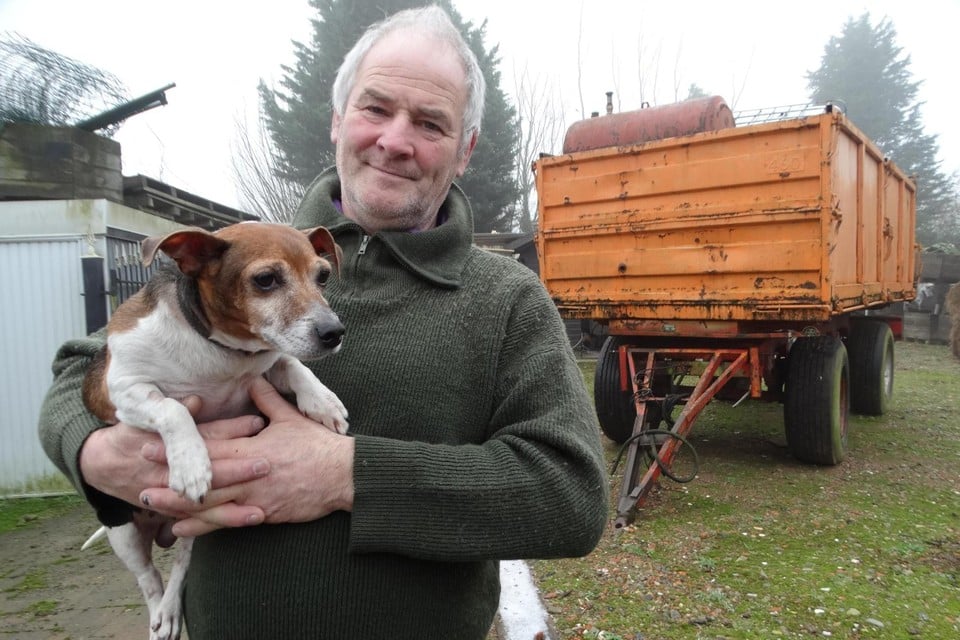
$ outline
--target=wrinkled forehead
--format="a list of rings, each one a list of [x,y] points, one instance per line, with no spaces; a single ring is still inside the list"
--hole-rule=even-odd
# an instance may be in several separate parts
[[[431,96],[462,106],[467,102],[467,87],[466,72],[458,54],[452,46],[433,35],[415,30],[401,30],[387,34],[371,47],[360,64],[351,94],[356,95],[358,91],[363,91],[371,84],[399,89],[405,88],[419,90],[425,98]]]

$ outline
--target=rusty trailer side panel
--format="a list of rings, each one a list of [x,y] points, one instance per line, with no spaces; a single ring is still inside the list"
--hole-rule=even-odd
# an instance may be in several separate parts
[[[701,133],[629,146],[612,147],[540,159],[535,166],[539,205],[538,249],[543,281],[564,316],[605,321],[787,321],[818,322],[851,311],[914,298],[915,185],[838,111],[809,117]]]

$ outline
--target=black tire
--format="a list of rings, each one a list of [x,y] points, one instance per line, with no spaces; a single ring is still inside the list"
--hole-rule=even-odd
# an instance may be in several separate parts
[[[799,460],[813,464],[832,465],[840,463],[846,455],[849,411],[849,363],[846,350],[841,340],[833,335],[798,338],[789,352],[784,407],[784,420],[788,449]]]
[[[636,413],[633,401],[632,387],[628,386],[628,391],[621,392],[618,348],[627,341],[617,336],[608,336],[603,344],[599,354],[595,373],[594,388],[595,406],[601,430],[608,438],[619,444],[623,444],[632,434]]]
[[[894,339],[892,331],[886,322],[869,319],[858,319],[852,323],[846,345],[849,356],[851,376],[850,397],[851,411],[863,415],[879,416],[885,413],[892,398],[894,377]]]
[[[617,444],[624,444],[632,434],[637,416],[632,386],[628,380],[627,391],[621,391],[618,349],[621,345],[630,344],[629,338],[609,335],[604,342],[599,354],[595,375],[594,388],[595,406],[602,433]],[[646,428],[656,428],[662,422],[663,408],[659,401],[651,401],[646,404],[645,421]],[[654,395],[661,398],[667,394],[671,387],[671,377],[663,372],[654,375],[651,387]]]

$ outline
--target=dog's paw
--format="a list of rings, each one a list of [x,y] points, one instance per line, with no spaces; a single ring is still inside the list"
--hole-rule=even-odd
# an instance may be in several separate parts
[[[181,633],[181,612],[179,607],[171,608],[162,606],[151,616],[150,625],[150,640],[179,640]]]
[[[307,395],[297,396],[298,408],[307,416],[339,434],[345,434],[348,430],[348,414],[346,408],[337,395],[325,387],[321,387],[317,393]]]
[[[168,446],[167,453],[169,468],[169,487],[181,495],[195,502],[201,502],[209,489],[212,481],[212,467],[203,442],[200,440],[199,445],[190,446],[185,444],[180,445]]]

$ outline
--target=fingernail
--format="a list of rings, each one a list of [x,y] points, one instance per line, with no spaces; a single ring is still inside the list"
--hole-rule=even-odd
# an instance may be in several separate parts
[[[261,417],[255,417],[253,426],[256,431],[261,431],[265,426],[265,420]]]
[[[151,459],[156,456],[158,450],[158,446],[152,442],[147,444],[143,445],[141,452],[142,456],[148,459]]]
[[[257,460],[253,465],[252,469],[256,477],[257,476],[263,476],[268,474],[270,470],[270,464],[265,460]]]
[[[141,502],[146,506],[150,506],[150,500],[149,495],[145,494],[141,494],[140,499]]]
[[[263,520],[261,515],[257,514],[252,514],[246,517],[246,525],[257,525],[261,524]]]

